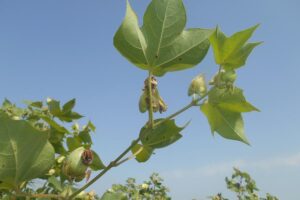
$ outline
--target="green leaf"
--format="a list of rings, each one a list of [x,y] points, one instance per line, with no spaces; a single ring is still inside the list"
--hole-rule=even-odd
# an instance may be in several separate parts
[[[31,126],[28,122],[21,120],[13,120],[8,117],[4,112],[0,112],[0,180],[5,183],[12,185],[15,187],[19,186],[22,182],[31,180],[40,176],[44,174],[51,167],[54,162],[54,149],[48,140],[48,133],[38,130]]]
[[[89,132],[87,131],[81,131],[78,136],[79,136],[79,137],[81,140],[82,141],[85,143],[92,144],[92,140]]]
[[[52,176],[48,178],[48,182],[53,185],[54,188],[59,191],[62,192],[63,190],[61,183],[59,180],[57,180],[55,176]]]
[[[62,111],[65,113],[72,111],[72,110],[74,107],[76,103],[76,99],[73,99],[69,101],[63,105],[63,107]]]
[[[60,107],[60,102],[52,99],[48,99],[47,102],[50,113],[54,116],[59,118],[60,120],[68,122],[72,122],[73,120],[82,118],[83,116],[76,112],[73,112],[72,110],[75,105],[76,102],[75,99],[70,100],[70,101],[65,104],[64,105],[62,111]]]
[[[138,22],[138,18],[127,0],[127,8],[125,18],[123,22],[114,37],[114,44],[118,51],[131,62],[142,69],[152,71],[154,75],[161,76],[167,72],[182,70],[195,66],[204,58],[209,48],[209,43],[208,39],[214,30],[202,29],[192,29],[184,30],[186,22],[186,16],[185,9],[181,0],[152,0],[147,9],[144,16],[144,25],[140,29]]]
[[[13,106],[11,102],[7,99],[5,97],[4,103],[3,101],[2,106],[4,109],[9,107]]]
[[[41,101],[37,101],[31,102],[33,101],[24,100],[26,101],[22,101],[27,105],[32,107],[41,108],[42,108],[43,104],[43,102]]]
[[[61,114],[60,102],[53,99],[48,98],[47,101],[48,108],[50,112],[53,116],[57,116]]]
[[[216,63],[222,66],[225,70],[231,69],[235,69],[240,67],[244,65],[249,55],[255,47],[262,43],[258,42],[254,43],[246,43],[258,26],[258,25],[252,27],[242,31],[236,33],[229,37],[227,37],[217,26],[217,28],[210,38],[210,42],[213,48],[214,55]]]
[[[228,111],[229,110],[224,110],[215,106],[208,102],[205,102],[205,103],[201,105],[201,110],[205,115],[207,118],[211,128],[212,133],[216,132],[218,133],[223,137],[229,139],[236,140],[249,144],[249,143],[244,133],[244,125],[241,113]]]
[[[133,146],[131,150],[133,154],[134,154],[137,161],[140,162],[145,162],[150,158],[153,153],[153,149],[149,147],[144,145],[136,144],[137,145]]]
[[[135,13],[131,7],[128,1],[127,2],[126,14],[125,18],[120,27],[116,33],[114,37],[114,45],[121,54],[125,57],[131,62],[137,66],[143,69],[148,69],[148,61],[146,57],[146,48],[147,46],[146,41],[143,34],[140,29],[138,23],[138,19]]]
[[[72,151],[82,146],[82,145],[79,138],[69,137],[66,139],[67,146],[70,152],[71,151]]]
[[[102,196],[100,200],[128,200],[128,199],[125,193],[117,192],[105,192],[103,196]]]
[[[82,118],[83,116],[76,112],[69,112],[65,113],[61,113],[60,115],[57,115],[57,116],[60,120],[68,122],[72,122],[74,120]]]
[[[56,129],[57,131],[65,133],[69,133],[69,131],[64,127],[60,125],[54,120],[50,118],[47,116],[40,116],[41,118],[42,119],[46,122],[52,127]]]
[[[56,130],[58,129],[51,128],[50,131],[50,135],[49,140],[52,144],[54,143],[58,143],[62,141],[65,135],[65,132],[61,132]]]
[[[97,171],[105,168],[105,166],[99,156],[95,151],[91,151],[93,152],[93,156],[94,156],[93,160],[90,166],[89,166],[92,170]]]
[[[4,183],[0,181],[0,190],[3,190],[1,189],[5,190],[9,190],[14,189],[14,186],[10,184],[6,183]]]
[[[246,100],[243,94],[243,90],[239,88],[236,87],[231,90],[215,88],[213,88],[209,95],[209,101],[210,103],[215,105],[222,109],[227,110],[233,112],[244,112],[259,111],[259,110],[248,102]]]
[[[67,151],[64,146],[62,141],[57,143],[52,143],[53,146],[55,150],[55,153],[62,154],[60,155],[64,155],[68,152]]]
[[[94,133],[96,130],[96,128],[94,124],[90,121],[89,121],[87,125],[88,129],[89,127],[91,131],[92,130]]]
[[[154,149],[157,148],[162,148],[167,146],[175,142],[181,138],[183,136],[179,133],[187,126],[182,127],[178,127],[175,123],[175,120],[168,120],[152,129],[145,126],[141,129],[140,134],[141,140],[143,145],[147,146]],[[165,119],[158,119],[154,121],[156,123]]]

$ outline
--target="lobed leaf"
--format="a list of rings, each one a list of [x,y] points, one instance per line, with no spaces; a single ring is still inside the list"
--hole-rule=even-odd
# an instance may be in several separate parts
[[[247,102],[243,94],[243,90],[239,88],[235,87],[234,87],[231,92],[226,89],[213,88],[210,92],[209,95],[209,102],[222,109],[227,110],[233,112],[244,112],[259,111],[259,109],[255,107],[251,104]]]
[[[244,65],[249,55],[255,47],[262,43],[261,42],[251,43],[246,43],[256,29],[260,25],[256,25],[252,27],[236,33],[229,37],[227,37],[217,26],[217,28],[210,38],[210,42],[212,46],[216,63],[222,66],[225,70],[238,68]]]
[[[182,70],[193,67],[203,60],[209,48],[209,43],[208,39],[214,30],[202,29],[192,29],[184,30],[186,22],[186,15],[184,6],[181,0],[152,0],[147,9],[144,16],[144,24],[140,29],[137,17],[127,0],[127,5],[126,14],[124,20],[114,37],[114,44],[118,51],[131,62],[140,68],[146,70],[150,70],[155,76],[161,76],[168,72]]]
[[[218,133],[225,138],[229,139],[236,140],[249,144],[244,132],[244,126],[243,119],[241,113],[237,112],[233,112],[219,108],[206,101],[206,102],[201,105],[201,110],[207,118],[211,128],[212,133],[216,132]]]

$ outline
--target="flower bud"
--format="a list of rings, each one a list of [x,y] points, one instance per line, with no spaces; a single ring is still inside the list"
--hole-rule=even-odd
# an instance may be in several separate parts
[[[56,169],[50,169],[48,173],[50,176],[54,175],[56,171],[54,170]]]
[[[207,88],[204,75],[202,74],[200,74],[194,78],[191,83],[188,90],[188,96],[195,95],[195,94],[201,96],[202,96],[207,92]]]
[[[223,72],[221,78],[223,79],[221,80],[227,83],[229,82],[230,83],[234,83],[235,79],[236,81],[237,76],[236,72],[233,70],[227,70]]]
[[[149,187],[149,185],[145,183],[141,185],[142,189],[147,190]]]

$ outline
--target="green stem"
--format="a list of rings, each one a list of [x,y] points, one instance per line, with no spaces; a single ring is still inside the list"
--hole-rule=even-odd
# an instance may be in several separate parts
[[[221,77],[222,65],[219,65],[218,75],[216,76],[218,76],[217,81],[217,86],[219,86],[221,81]]]
[[[198,106],[196,105],[202,100],[207,97],[211,90],[211,89],[207,92],[201,97],[197,99],[193,99],[190,103],[179,110],[172,114],[160,121],[154,124],[154,128],[155,127],[171,119],[184,112],[190,108],[194,106]]]
[[[43,198],[52,199],[50,198],[55,199],[63,199],[65,198],[59,195],[53,194],[33,194],[21,193],[17,193],[13,195],[15,196],[13,197],[22,197],[37,198]]]
[[[150,128],[153,128],[154,124],[153,111],[153,103],[152,98],[153,100],[152,93],[152,83],[151,79],[152,77],[152,73],[153,72],[149,71],[148,80],[148,89],[147,93],[148,91],[149,103],[149,108],[148,112],[149,118],[149,122]]]
[[[114,160],[107,166],[95,177],[90,181],[83,186],[71,195],[68,199],[70,200],[77,196],[78,194],[86,189],[91,185],[94,183],[110,170],[110,169],[119,165],[121,164],[119,163],[118,163],[131,149],[134,146],[140,141],[140,138],[139,138],[135,140],[134,140],[129,147],[125,150]]]

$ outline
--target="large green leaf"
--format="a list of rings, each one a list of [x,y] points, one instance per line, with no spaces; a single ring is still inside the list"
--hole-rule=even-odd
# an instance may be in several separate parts
[[[205,103],[201,105],[201,110],[205,115],[207,118],[211,128],[212,133],[216,132],[218,133],[225,138],[235,140],[241,141],[247,144],[249,144],[244,132],[244,125],[241,113],[228,111],[229,110],[224,110],[215,106],[208,102],[205,102]]]
[[[50,168],[54,161],[54,149],[48,141],[48,133],[38,130],[31,126],[28,122],[20,120],[13,120],[8,117],[4,112],[0,112],[0,181],[12,185],[16,187],[21,183],[38,177],[42,175]]]
[[[258,26],[258,25],[252,27],[242,31],[236,33],[229,37],[227,37],[218,27],[215,31],[210,38],[210,42],[213,48],[214,55],[216,63],[223,66],[224,69],[233,69],[238,68],[244,65],[249,55],[252,51],[257,45],[261,44],[261,42],[251,43],[246,43]]]
[[[205,56],[209,48],[209,43],[208,39],[214,30],[202,29],[192,29],[184,30],[186,22],[186,15],[182,0],[152,0],[145,13],[143,26],[140,29],[138,22],[138,18],[127,0],[127,10],[124,20],[114,37],[114,45],[124,57],[137,66],[143,69],[152,71],[154,75],[160,76],[167,72],[181,70],[193,67],[200,62]]]
[[[143,145],[147,146],[154,149],[157,148],[162,148],[167,146],[175,142],[181,138],[183,136],[179,133],[187,126],[182,127],[178,127],[175,123],[175,120],[168,120],[153,128],[153,129],[149,127],[145,126],[141,129],[140,136]],[[156,123],[165,119],[159,119],[155,120]]]
[[[258,109],[248,102],[246,100],[243,94],[243,90],[239,88],[235,87],[232,90],[215,88],[212,89],[209,94],[209,102],[222,109],[234,112],[244,112],[259,111],[259,109]]]

